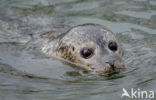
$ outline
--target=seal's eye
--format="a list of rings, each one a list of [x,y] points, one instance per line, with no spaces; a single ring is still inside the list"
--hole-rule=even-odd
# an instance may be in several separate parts
[[[93,54],[93,49],[89,48],[83,48],[81,51],[81,53],[82,57],[86,59],[90,58]]]
[[[117,51],[118,47],[117,48],[117,43],[114,41],[110,41],[108,45],[109,49],[113,51]]]

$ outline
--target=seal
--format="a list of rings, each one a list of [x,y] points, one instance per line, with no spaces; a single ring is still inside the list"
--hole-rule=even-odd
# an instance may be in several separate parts
[[[73,64],[78,65],[87,70],[100,74],[104,74],[108,73],[117,72],[125,68],[125,65],[123,59],[122,61],[123,51],[117,39],[113,33],[108,29],[105,27],[101,25],[95,24],[83,24],[81,25],[80,25],[73,27],[66,32],[60,35],[59,34],[59,38],[55,37],[56,38],[55,42],[53,41],[45,43],[42,48],[42,51],[48,55],[57,57],[62,58],[69,62],[70,62]]]

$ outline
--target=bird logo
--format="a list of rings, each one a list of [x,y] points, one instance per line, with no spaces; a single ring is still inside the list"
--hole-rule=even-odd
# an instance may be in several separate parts
[[[122,99],[125,95],[126,96],[130,98],[130,96],[125,88],[121,89],[123,90],[123,92],[121,96]]]

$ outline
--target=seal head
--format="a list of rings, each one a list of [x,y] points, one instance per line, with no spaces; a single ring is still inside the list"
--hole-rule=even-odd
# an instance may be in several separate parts
[[[122,59],[123,53],[121,46],[119,44],[117,39],[113,33],[109,30],[103,26],[95,24],[84,24],[82,25],[81,25],[74,27],[67,32],[59,41],[58,45],[56,48],[55,53],[54,55],[65,59],[73,63],[78,64],[83,66],[87,69],[100,74],[104,74],[113,72],[117,72],[121,69],[126,68]]]

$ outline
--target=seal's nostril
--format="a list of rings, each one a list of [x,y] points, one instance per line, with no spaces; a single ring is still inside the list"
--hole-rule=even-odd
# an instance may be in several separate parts
[[[115,70],[114,61],[110,61],[112,62],[107,62],[110,66],[112,69],[113,70]]]

